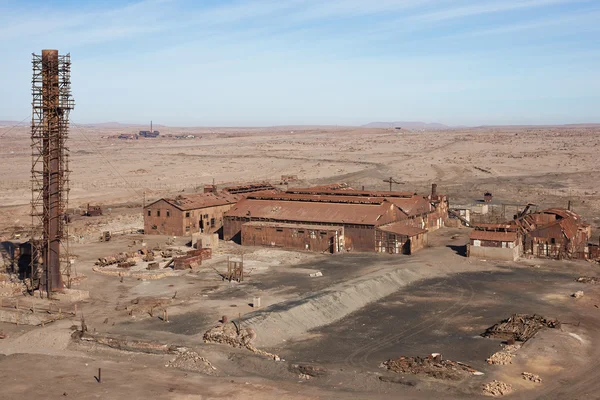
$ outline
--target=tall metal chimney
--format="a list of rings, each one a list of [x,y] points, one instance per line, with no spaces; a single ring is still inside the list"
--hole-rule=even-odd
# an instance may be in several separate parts
[[[66,212],[69,188],[68,149],[66,143],[68,136],[68,116],[74,105],[70,89],[70,55],[59,55],[58,50],[42,50],[41,55],[33,55],[32,104],[31,146],[32,150],[32,200],[31,204],[32,226],[32,244],[31,277],[33,282],[35,273],[34,269],[41,257],[43,268],[40,286],[49,293],[64,288],[61,267],[64,258],[68,267],[68,251],[65,257],[61,256],[61,250],[68,238],[65,232],[65,225],[69,219]]]
[[[435,183],[432,184],[431,193],[431,197],[432,199],[436,197],[437,195],[437,184]]]

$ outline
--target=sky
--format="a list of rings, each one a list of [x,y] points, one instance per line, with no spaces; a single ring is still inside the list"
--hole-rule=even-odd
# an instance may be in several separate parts
[[[420,121],[459,125],[517,124],[563,124],[600,122],[600,0],[146,0],[136,1],[30,0],[0,0],[0,120],[23,120],[31,114],[31,54],[49,48],[72,54],[72,87],[76,106],[70,117],[76,123],[120,122],[125,123],[153,123],[174,126],[359,125],[375,121]]]

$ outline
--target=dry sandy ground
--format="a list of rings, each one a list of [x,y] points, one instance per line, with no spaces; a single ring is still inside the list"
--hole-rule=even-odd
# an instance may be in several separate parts
[[[39,328],[0,324],[9,337],[0,343],[0,381],[4,383],[0,398],[155,398],[176,400],[222,398],[256,399],[369,398],[479,398],[481,379],[453,384],[419,378],[415,387],[379,381],[381,354],[353,356],[360,362],[338,363],[336,357],[348,358],[354,354],[339,354],[313,331],[269,350],[303,362],[310,352],[299,351],[304,343],[316,352],[330,372],[326,379],[303,380],[288,369],[288,362],[276,363],[239,349],[202,343],[202,334],[224,314],[234,319],[252,311],[250,304],[254,296],[261,296],[264,306],[299,300],[352,281],[402,268],[415,272],[424,286],[454,268],[480,274],[501,269],[511,271],[523,287],[492,282],[471,288],[472,279],[449,276],[450,285],[431,283],[439,304],[446,298],[453,305],[452,320],[445,314],[442,328],[435,326],[437,308],[407,291],[369,307],[394,310],[385,320],[369,319],[355,329],[352,322],[366,317],[358,312],[324,330],[351,325],[340,336],[355,351],[372,349],[355,345],[362,340],[388,340],[392,350],[422,354],[433,349],[452,354],[453,349],[464,348],[465,360],[482,363],[481,347],[428,338],[440,331],[452,337],[477,323],[478,329],[506,317],[507,309],[558,311],[569,323],[562,332],[541,335],[524,348],[514,366],[487,368],[485,378],[505,379],[517,386],[519,398],[583,398],[597,391],[600,288],[573,283],[578,274],[597,275],[592,264],[541,262],[538,276],[521,272],[535,264],[492,263],[462,258],[450,246],[464,244],[468,230],[444,230],[432,236],[432,247],[411,257],[347,254],[339,257],[238,247],[225,243],[202,271],[154,281],[110,277],[91,272],[95,258],[130,250],[138,236],[121,236],[108,243],[96,242],[100,231],[142,227],[141,204],[171,192],[196,190],[206,183],[234,184],[264,179],[277,184],[282,173],[299,175],[299,186],[343,181],[360,188],[386,189],[383,179],[391,176],[406,183],[397,189],[427,192],[433,182],[456,203],[477,199],[489,189],[499,201],[564,206],[572,199],[574,208],[597,227],[600,223],[600,189],[597,156],[600,145],[600,127],[496,128],[425,132],[351,128],[169,129],[172,134],[197,134],[202,138],[186,140],[167,139],[124,141],[106,137],[129,131],[75,127],[71,130],[71,207],[83,207],[88,201],[105,205],[105,216],[75,219],[71,234],[84,236],[83,244],[73,244],[77,272],[87,276],[79,286],[92,294],[80,307],[90,328],[104,334],[185,345],[197,350],[218,368],[218,377],[164,368],[171,356],[154,356],[75,346],[69,339],[71,324],[78,324],[80,317]],[[28,226],[30,152],[27,128],[0,129],[0,237]],[[170,323],[143,312],[132,315],[118,307],[144,296],[175,298],[169,306]],[[215,270],[223,269],[226,257],[243,254],[253,272],[243,284],[222,282]],[[384,327],[392,320],[420,341],[407,347]],[[523,384],[518,376],[526,366],[545,376],[542,387]],[[166,237],[146,238],[149,247],[165,244]],[[581,287],[586,294],[576,302],[568,295]],[[404,320],[400,319],[406,309],[424,311]],[[99,367],[103,369],[103,384],[97,383],[94,377]],[[309,278],[309,272],[323,270],[323,278]],[[535,284],[544,284],[544,291],[535,292]],[[432,335],[420,335],[424,326]],[[389,302],[404,301],[406,308]],[[36,385],[23,375],[35,376]]]
[[[395,189],[428,192],[431,183],[438,182],[439,191],[450,195],[451,202],[457,203],[481,198],[483,192],[490,191],[502,202],[535,203],[541,206],[566,206],[569,199],[573,201],[573,207],[595,225],[600,224],[600,188],[597,155],[600,150],[600,127],[478,128],[460,130],[417,132],[382,129],[348,128],[287,128],[243,129],[170,128],[162,132],[199,135],[196,140],[146,139],[131,141],[107,138],[122,133],[135,133],[135,129],[94,129],[75,125],[70,130],[71,170],[70,207],[83,207],[89,201],[107,206],[125,203],[141,204],[145,195],[148,201],[182,190],[192,191],[215,180],[219,184],[267,180],[278,183],[282,174],[298,174],[302,185],[344,181],[356,187],[386,189],[383,179],[391,176],[405,183]],[[27,204],[30,199],[29,173],[31,160],[27,127],[18,127],[10,131],[0,127],[0,170],[0,229],[28,225]]]

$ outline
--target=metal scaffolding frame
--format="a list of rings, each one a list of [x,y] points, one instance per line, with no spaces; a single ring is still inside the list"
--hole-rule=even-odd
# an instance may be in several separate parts
[[[57,50],[43,50],[41,55],[32,54],[33,75],[32,82],[32,109],[31,142],[32,155],[31,184],[32,193],[31,204],[31,214],[32,220],[30,276],[31,289],[40,288],[48,293],[65,288],[61,275],[66,275],[70,287],[70,263],[68,247],[68,226],[67,209],[69,189],[69,151],[66,145],[68,136],[69,112],[75,107],[71,92],[70,77],[71,66],[70,55],[59,55]]]

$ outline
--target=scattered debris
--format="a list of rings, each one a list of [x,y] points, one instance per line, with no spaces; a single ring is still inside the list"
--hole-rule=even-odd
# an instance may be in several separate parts
[[[516,356],[516,352],[521,346],[518,344],[511,345],[506,345],[502,350],[495,353],[486,360],[487,363],[493,365],[506,365],[512,363],[512,358]]]
[[[327,375],[327,370],[324,368],[316,366],[305,365],[295,364],[291,364],[289,368],[290,372],[299,373],[299,375],[305,375],[309,377],[319,377]]]
[[[206,358],[202,357],[197,353],[193,351],[190,351],[184,348],[177,349],[177,356],[167,364],[164,366],[190,371],[200,372],[206,374],[211,375],[215,373],[216,369]]]
[[[468,375],[479,375],[483,374],[465,364],[448,360],[442,360],[439,354],[436,356],[431,355],[425,358],[419,357],[403,357],[388,360],[382,363],[380,367],[399,373],[424,374],[438,379],[459,380]]]
[[[4,332],[0,332],[0,339],[5,339],[9,336],[4,333]]]
[[[493,380],[492,382],[486,383],[483,387],[483,394],[490,396],[501,396],[512,393],[513,390],[511,385],[497,380]]]
[[[584,292],[582,291],[577,291],[571,295],[573,297],[577,299],[578,298],[580,298],[584,296]]]
[[[539,375],[527,372],[523,372],[522,374],[522,378],[525,380],[527,380],[536,383],[541,383],[542,381],[541,377]]]
[[[402,377],[395,377],[379,376],[379,380],[383,382],[395,383],[411,387],[417,386],[417,382],[409,380],[407,380]]]
[[[10,297],[21,294],[27,289],[25,285],[22,280],[19,280],[17,275],[13,274],[0,274],[0,297]]]
[[[323,276],[322,272],[319,271],[314,273],[309,274],[310,277],[319,277]]]
[[[512,359],[515,355],[516,354],[509,353],[502,351],[500,351],[495,353],[486,360],[487,363],[493,365],[505,365],[510,364],[512,363]]]
[[[600,278],[596,277],[582,276],[576,279],[576,281],[580,283],[591,284],[596,284],[600,282]]]
[[[251,343],[256,337],[255,331],[251,328],[242,329],[233,322],[217,326],[209,330],[204,334],[203,338],[206,343],[214,343],[227,344],[234,347],[244,347],[256,354],[270,358],[276,361],[280,361],[280,357],[274,354],[263,351],[256,348]]]
[[[525,342],[534,336],[539,330],[546,328],[559,328],[561,324],[557,319],[548,319],[538,315],[518,314],[513,314],[512,316],[487,329],[481,336],[486,337],[506,340],[513,339],[518,341]]]

